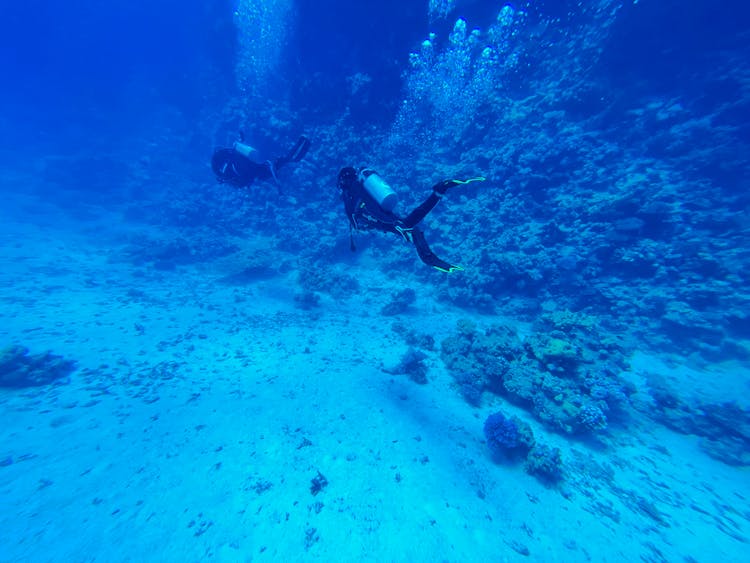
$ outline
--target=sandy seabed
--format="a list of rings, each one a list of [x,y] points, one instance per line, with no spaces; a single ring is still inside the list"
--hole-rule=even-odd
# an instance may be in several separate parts
[[[382,279],[370,268],[353,273],[365,280],[362,293],[338,302],[326,296],[310,311],[295,307],[295,273],[240,286],[216,282],[228,272],[212,263],[158,272],[120,260],[128,231],[104,220],[79,225],[42,214],[24,219],[3,217],[0,236],[4,264],[0,272],[0,345],[22,344],[34,353],[50,350],[77,362],[77,370],[61,385],[0,391],[0,499],[0,561],[357,561],[745,561],[750,544],[750,476],[747,469],[731,467],[709,458],[698,446],[698,438],[676,434],[634,413],[627,427],[614,427],[600,444],[577,442],[549,432],[524,411],[486,393],[481,408],[470,407],[459,397],[437,351],[428,353],[428,385],[388,372],[407,350],[402,338],[390,329],[395,318],[380,316],[382,296],[400,288],[398,279]],[[522,464],[498,463],[490,456],[481,431],[485,417],[499,409],[523,417],[546,442],[561,448],[566,469],[564,482],[550,487],[524,472]],[[438,343],[471,313],[432,300],[430,288],[417,286],[418,305],[397,320],[431,334]],[[649,362],[674,380],[674,364]],[[313,495],[313,479],[328,483]],[[695,382],[712,374],[691,370]],[[475,317],[482,324],[495,319]]]

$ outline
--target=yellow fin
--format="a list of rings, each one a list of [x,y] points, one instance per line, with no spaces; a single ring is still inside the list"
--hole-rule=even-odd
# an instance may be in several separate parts
[[[467,184],[473,182],[482,182],[486,180],[486,178],[485,177],[477,176],[479,177],[475,177],[464,180],[454,179],[451,181],[459,184]]]

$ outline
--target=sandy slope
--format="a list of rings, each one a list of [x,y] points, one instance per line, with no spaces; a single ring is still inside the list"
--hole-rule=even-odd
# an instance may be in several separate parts
[[[328,298],[313,312],[294,308],[294,275],[238,286],[219,284],[211,264],[159,273],[118,260],[117,233],[102,223],[80,230],[54,229],[37,217],[33,223],[3,220],[0,236],[4,262],[0,275],[0,344],[22,343],[37,352],[49,349],[78,361],[79,369],[66,385],[26,390],[0,390],[3,424],[0,430],[0,556],[0,561],[199,561],[294,560],[601,561],[661,560],[742,561],[750,535],[750,482],[747,471],[722,465],[700,452],[696,440],[654,427],[636,415],[628,429],[616,429],[599,445],[571,442],[548,432],[524,413],[494,397],[479,409],[471,409],[458,397],[436,351],[429,356],[429,384],[421,386],[382,369],[396,364],[407,347],[390,326],[393,319],[379,317],[378,293],[365,293],[337,303]],[[516,465],[493,463],[482,440],[482,421],[498,407],[528,419],[538,436],[563,449],[567,478],[560,487],[546,488]],[[428,288],[418,289],[420,307],[402,321],[427,330],[439,342],[466,313],[431,302]],[[311,494],[311,481],[320,471],[329,483],[318,495]]]

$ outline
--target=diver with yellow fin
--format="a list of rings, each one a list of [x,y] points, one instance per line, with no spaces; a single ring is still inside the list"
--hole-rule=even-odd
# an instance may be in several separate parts
[[[440,271],[448,273],[463,269],[459,266],[450,264],[439,258],[431,251],[422,231],[417,226],[437,204],[446,192],[452,187],[476,181],[484,181],[485,177],[477,177],[464,180],[444,180],[434,185],[428,198],[403,218],[392,212],[398,200],[397,194],[373,169],[363,167],[358,170],[352,167],[344,167],[338,174],[338,186],[344,205],[350,228],[350,246],[352,251],[356,250],[353,231],[376,230],[397,234],[406,241],[414,244],[420,259],[426,264]]]

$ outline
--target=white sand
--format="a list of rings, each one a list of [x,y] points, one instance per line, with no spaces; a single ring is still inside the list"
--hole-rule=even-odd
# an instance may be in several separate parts
[[[116,234],[108,223],[52,228],[62,218],[38,216],[20,223],[3,218],[0,234],[4,265],[0,271],[0,345],[23,344],[36,353],[49,349],[77,361],[79,369],[64,386],[0,391],[0,458],[14,461],[0,468],[0,561],[353,561],[589,561],[743,561],[750,546],[735,538],[750,538],[750,481],[747,469],[729,467],[707,457],[696,440],[653,425],[636,413],[629,428],[615,428],[598,448],[550,433],[523,411],[487,394],[481,409],[472,409],[457,394],[437,352],[429,353],[429,385],[420,385],[382,369],[396,364],[407,347],[390,326],[394,318],[379,316],[383,293],[369,290],[338,303],[325,296],[320,307],[310,312],[294,308],[295,279],[292,274],[240,287],[216,283],[223,274],[210,264],[162,272],[134,266],[121,259],[126,233]],[[549,489],[524,472],[521,464],[499,465],[491,460],[481,432],[485,417],[499,407],[528,419],[538,437],[562,449],[567,474],[561,486]],[[438,343],[467,312],[432,302],[430,288],[407,280],[420,296],[417,310],[399,320],[435,337]],[[309,487],[319,471],[329,480],[315,497]],[[377,282],[389,294],[403,286],[403,279]],[[644,513],[644,500],[656,509],[656,517]],[[375,276],[365,268],[352,275]]]

